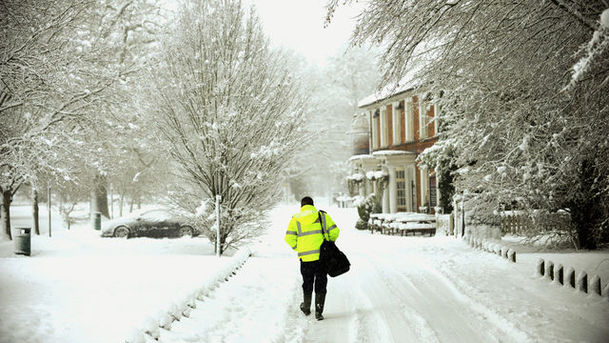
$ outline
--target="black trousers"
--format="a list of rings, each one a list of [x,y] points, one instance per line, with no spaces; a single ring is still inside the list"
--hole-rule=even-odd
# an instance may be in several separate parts
[[[304,294],[312,294],[314,289],[316,294],[325,294],[327,291],[326,287],[327,285],[327,275],[325,271],[322,267],[319,261],[306,262],[300,261],[300,270],[303,278],[303,282],[302,286]]]

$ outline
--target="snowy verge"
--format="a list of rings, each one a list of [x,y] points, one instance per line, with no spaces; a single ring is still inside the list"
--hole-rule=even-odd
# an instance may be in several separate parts
[[[160,329],[171,330],[172,323],[180,320],[185,317],[190,317],[191,310],[196,308],[196,299],[202,301],[205,296],[223,282],[229,281],[229,278],[235,275],[237,271],[242,267],[251,255],[250,248],[245,248],[240,250],[232,257],[230,262],[223,266],[200,287],[189,294],[180,296],[167,302],[158,313],[148,318],[138,327],[134,328],[130,335],[125,341],[125,343],[146,343],[146,335],[156,340],[160,338]]]

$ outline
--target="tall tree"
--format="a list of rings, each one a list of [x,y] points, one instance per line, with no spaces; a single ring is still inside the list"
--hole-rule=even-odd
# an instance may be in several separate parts
[[[221,209],[220,252],[256,235],[264,219],[263,213],[273,202],[279,188],[278,179],[284,169],[291,164],[292,155],[303,141],[301,132],[304,100],[296,80],[285,65],[282,55],[270,49],[254,12],[245,13],[241,1],[227,0],[201,1],[186,1],[177,16],[177,27],[163,43],[163,55],[153,76],[156,85],[151,94],[162,139],[174,161],[171,165],[179,178],[172,195],[173,200],[182,208],[199,215],[198,225],[207,230],[211,240],[215,242],[216,234],[210,227],[213,217],[215,196],[221,195]]]
[[[410,71],[419,69],[418,77],[429,84],[434,94],[442,93],[440,117],[446,130],[441,136],[439,147],[430,152],[437,165],[442,158],[433,154],[452,154],[452,162],[443,165],[461,167],[455,175],[457,191],[468,190],[475,195],[474,205],[480,219],[491,218],[494,210],[505,208],[538,209],[549,211],[564,209],[570,211],[579,236],[579,247],[594,248],[598,243],[609,241],[609,166],[601,156],[609,154],[607,140],[609,101],[608,64],[609,60],[608,37],[601,15],[609,7],[606,1],[563,0],[506,2],[502,1],[442,1],[438,0],[404,1],[372,0],[361,15],[354,37],[355,44],[366,41],[381,42],[383,49],[384,82],[396,83]],[[331,0],[329,16],[338,2]],[[590,208],[587,201],[600,205]]]
[[[66,1],[8,1],[0,3],[0,39],[3,43],[0,55],[0,74],[2,81],[0,88],[0,168],[0,189],[3,195],[2,236],[10,239],[10,208],[11,198],[23,183],[35,183],[37,173],[42,170],[64,175],[67,169],[62,167],[56,158],[56,150],[66,148],[54,144],[58,141],[70,142],[61,138],[61,134],[66,134],[83,126],[89,118],[85,114],[87,110],[95,106],[103,99],[104,93],[113,82],[114,76],[106,72],[106,68],[92,68],[91,61],[95,56],[86,50],[88,42],[71,38],[71,32],[78,31],[83,19],[87,17],[89,2],[78,3]]]

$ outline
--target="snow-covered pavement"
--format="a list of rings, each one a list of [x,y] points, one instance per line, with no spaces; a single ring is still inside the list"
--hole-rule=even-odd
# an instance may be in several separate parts
[[[250,247],[253,254],[228,282],[215,283],[221,270],[234,258],[215,259],[207,239],[156,240],[152,239],[115,240],[99,238],[97,233],[85,228],[68,231],[58,230],[52,239],[44,236],[34,237],[32,258],[11,255],[10,242],[0,244],[0,269],[1,273],[0,342],[121,342],[159,318],[160,312],[198,293],[198,299],[188,318],[182,317],[173,323],[170,330],[158,329],[160,343],[211,342],[528,342],[607,342],[609,337],[609,300],[553,285],[536,277],[532,263],[512,263],[498,256],[470,248],[464,241],[450,237],[405,237],[374,235],[353,229],[358,211],[350,209],[326,208],[341,229],[338,245],[350,258],[353,268],[346,274],[329,280],[324,322],[316,322],[312,316],[306,317],[297,309],[302,297],[298,259],[282,239],[291,214],[299,207],[282,205],[271,211],[269,231]],[[158,342],[148,336],[141,336],[146,343]]]

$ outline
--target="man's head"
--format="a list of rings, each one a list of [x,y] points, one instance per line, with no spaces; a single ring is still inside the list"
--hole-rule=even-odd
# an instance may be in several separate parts
[[[301,201],[301,207],[307,205],[314,205],[313,199],[311,197],[307,196],[305,196]]]

